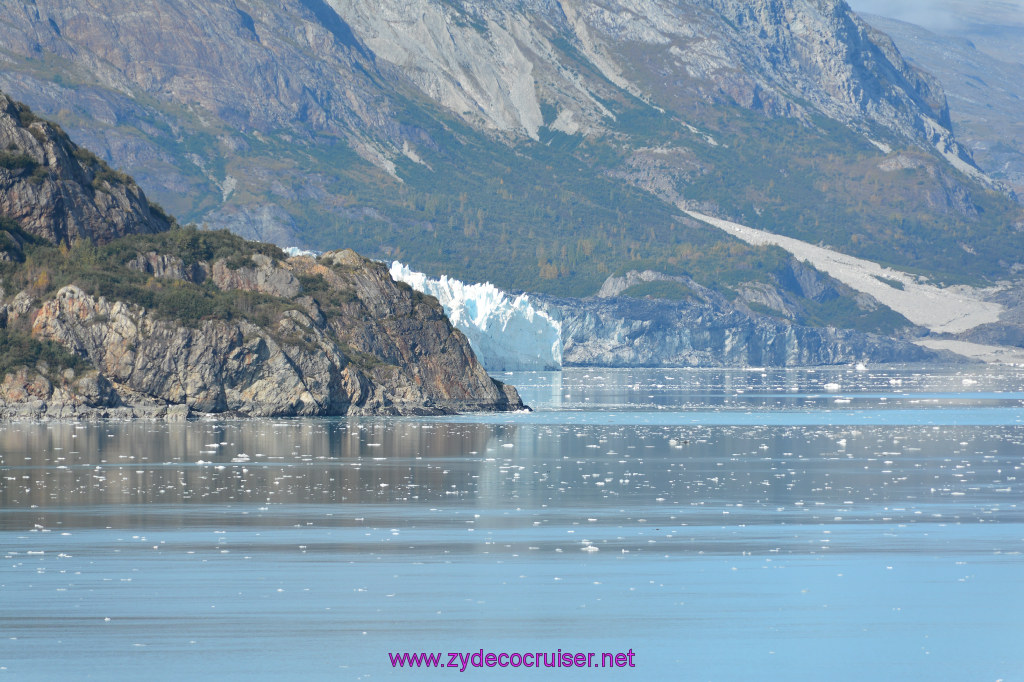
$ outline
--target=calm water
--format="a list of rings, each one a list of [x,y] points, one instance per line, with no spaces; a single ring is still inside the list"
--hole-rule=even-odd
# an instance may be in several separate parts
[[[591,370],[507,375],[537,411],[529,414],[423,418],[0,425],[0,674],[15,679],[422,679],[426,670],[392,669],[388,652],[458,652],[634,652],[635,669],[445,669],[431,677],[609,679],[622,676],[692,680],[1024,680],[1024,386],[1024,369],[912,369],[809,371]]]

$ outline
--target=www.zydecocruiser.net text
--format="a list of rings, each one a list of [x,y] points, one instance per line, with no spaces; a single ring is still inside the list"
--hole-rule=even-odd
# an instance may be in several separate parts
[[[469,668],[497,667],[554,668],[611,668],[636,667],[634,660],[635,653],[631,648],[626,652],[564,652],[560,649],[553,652],[485,652],[481,649],[475,652],[388,653],[392,668],[446,668],[464,672]]]

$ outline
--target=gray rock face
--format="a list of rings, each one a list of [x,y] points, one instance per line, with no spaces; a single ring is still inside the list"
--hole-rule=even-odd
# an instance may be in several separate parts
[[[627,298],[651,298],[658,301],[662,296],[635,296],[631,288],[653,283],[668,283],[676,285],[678,299],[685,299],[688,305],[702,305],[720,313],[733,310],[742,316],[750,316],[760,306],[799,325],[812,326],[809,321],[814,312],[807,309],[815,303],[828,303],[840,298],[851,299],[861,312],[872,312],[883,306],[873,297],[854,290],[833,278],[818,271],[796,258],[791,258],[773,274],[769,281],[745,283],[737,287],[737,297],[731,300],[714,290],[700,285],[690,277],[666,274],[654,271],[630,271],[621,276],[610,276],[595,296],[599,299],[614,299],[623,295]],[[907,328],[913,325],[906,320]]]
[[[394,110],[373,79],[379,75],[393,78],[392,66],[423,93],[459,115],[496,130],[534,135],[545,122],[541,104],[552,103],[563,113],[559,127],[576,132],[602,127],[609,121],[598,79],[586,76],[557,43],[568,40],[599,74],[615,86],[645,97],[662,97],[647,79],[656,76],[699,94],[726,95],[755,108],[793,112],[807,105],[853,122],[866,116],[883,125],[926,139],[934,134],[919,122],[921,115],[948,125],[942,90],[907,65],[888,39],[863,24],[842,0],[713,0],[577,1],[495,0],[473,3],[430,0],[290,0],[281,3],[247,2],[143,1],[127,13],[113,0],[95,1],[86,13],[72,0],[10,2],[2,14],[7,28],[0,45],[17,55],[42,52],[81,63],[108,89],[123,92],[141,90],[158,97],[195,103],[233,125],[264,130],[301,121],[316,129],[346,134],[369,129],[395,136],[390,142],[418,144],[394,119]],[[182,70],[185,65],[200,65],[201,72]]]
[[[974,162],[952,135],[946,99],[934,80],[909,66],[887,37],[862,22],[842,0],[596,0],[491,0],[484,2],[425,0],[238,0],[141,0],[128,12],[115,0],[93,0],[86,12],[76,0],[9,1],[0,12],[0,49],[32,60],[40,54],[71,65],[58,83],[31,67],[0,70],[0,86],[76,125],[76,136],[129,170],[186,219],[229,227],[248,237],[300,245],[310,219],[308,201],[323,203],[328,214],[348,207],[331,199],[329,175],[347,167],[320,160],[291,167],[272,146],[264,157],[255,154],[260,145],[320,146],[339,138],[358,156],[389,174],[443,145],[422,118],[423,107],[409,104],[408,92],[511,144],[539,136],[545,129],[593,140],[612,134],[619,146],[623,132],[610,104],[636,97],[685,120],[705,106],[737,106],[814,125],[821,114],[866,134],[880,131],[943,154],[967,169]],[[662,186],[658,194],[676,201],[680,181],[703,167],[702,160],[683,152],[640,184]],[[196,137],[186,151],[179,150],[181,130]]]
[[[387,0],[370,4],[359,0],[331,0],[330,4],[378,57],[396,66],[427,95],[462,116],[496,129],[534,136],[542,125],[541,102],[553,103],[559,111],[560,127],[567,132],[594,131],[610,126],[609,114],[595,100],[600,86],[576,76],[553,42],[554,37],[570,40],[611,83],[642,98],[664,103],[694,97],[727,98],[774,115],[808,116],[815,111],[866,129],[868,120],[925,143],[951,145],[966,162],[970,157],[953,143],[945,98],[938,83],[909,66],[886,36],[866,25],[841,0],[694,0],[687,2],[617,0],[544,2],[509,0],[480,3],[443,3],[432,0]]]
[[[196,328],[158,317],[135,305],[90,296],[72,284],[61,289],[54,298],[41,302],[28,299],[4,308],[12,314],[31,319],[31,334],[36,339],[53,341],[88,360],[98,371],[55,384],[37,372],[24,371],[6,376],[0,401],[0,417],[142,416],[185,418],[197,412],[246,416],[302,416],[356,414],[438,414],[469,410],[506,410],[523,408],[515,389],[492,380],[475,359],[464,337],[453,329],[437,303],[393,282],[384,267],[349,252],[327,255],[323,262],[301,257],[280,265],[257,255],[253,267],[230,272],[221,260],[211,267],[216,285],[225,290],[257,291],[296,303],[265,328],[246,321],[203,320]],[[325,318],[312,296],[301,297],[298,275],[322,277],[332,292],[346,299],[344,316]],[[140,258],[146,263],[161,263],[164,276],[182,273],[173,260],[151,255]]]
[[[76,146],[55,126],[34,116],[28,109],[0,93],[0,215],[13,220],[27,233],[53,242],[69,244],[79,239],[102,243],[127,234],[160,232],[170,226],[168,219],[151,208],[143,193],[131,178],[112,171],[88,152]]]
[[[730,366],[765,366],[780,367],[845,364],[862,361],[877,362],[917,362],[937,359],[936,354],[909,342],[845,330],[803,326],[718,305],[627,298],[575,299],[541,298],[542,302],[554,309],[562,318],[563,346],[563,363],[568,366],[690,366],[707,367]]]
[[[133,259],[127,263],[127,267],[132,270],[151,275],[157,278],[187,281],[199,285],[209,277],[209,266],[204,267],[197,265],[186,266],[182,259],[176,256],[148,252],[144,254],[139,254]]]
[[[295,298],[301,290],[300,282],[291,271],[274,266],[270,258],[259,254],[252,257],[256,267],[245,267],[238,269],[230,269],[223,260],[213,264],[212,275],[214,285],[223,290],[232,290],[251,291],[289,299]]]

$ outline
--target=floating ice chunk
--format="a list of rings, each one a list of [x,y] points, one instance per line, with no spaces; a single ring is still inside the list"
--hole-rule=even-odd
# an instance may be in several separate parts
[[[464,333],[481,364],[489,371],[524,370],[556,370],[561,368],[561,323],[544,310],[534,306],[526,294],[513,297],[490,284],[468,284],[443,276],[439,279],[432,279],[396,261],[391,266],[391,275],[395,280],[407,283],[416,290],[436,297],[454,326]]]

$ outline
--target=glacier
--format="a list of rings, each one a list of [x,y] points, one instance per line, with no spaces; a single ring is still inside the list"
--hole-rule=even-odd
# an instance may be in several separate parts
[[[487,371],[552,370],[562,369],[561,323],[547,311],[531,302],[528,295],[522,294],[513,297],[489,283],[469,284],[444,276],[436,279],[412,270],[398,261],[394,261],[389,272],[394,280],[406,283],[417,291],[437,298],[453,325],[465,335],[478,359]]]
[[[307,257],[318,258],[323,252],[309,250],[294,246],[289,246],[287,247],[282,247],[282,251],[289,257],[303,256]]]

